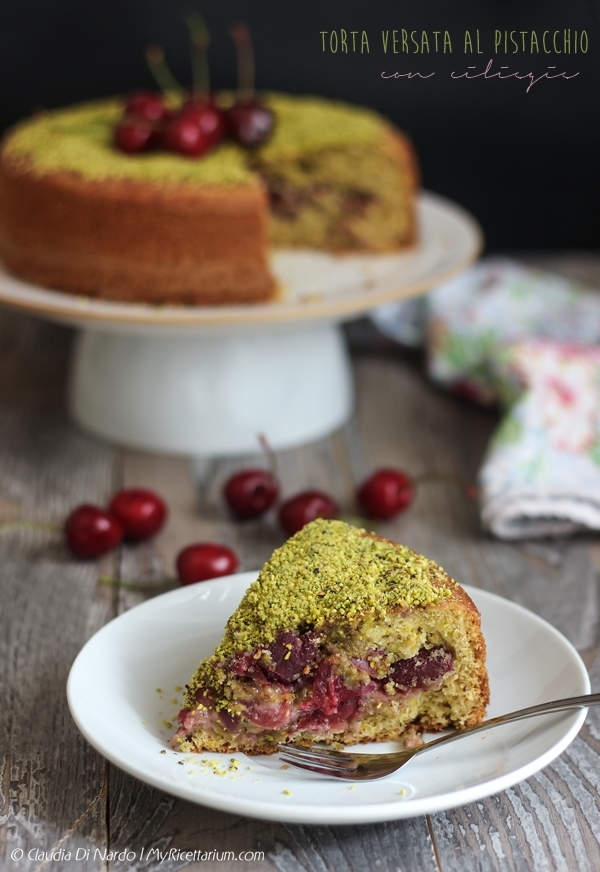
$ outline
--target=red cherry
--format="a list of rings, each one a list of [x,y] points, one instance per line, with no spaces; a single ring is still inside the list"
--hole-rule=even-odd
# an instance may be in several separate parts
[[[217,144],[224,138],[226,130],[226,123],[222,112],[212,102],[201,102],[190,100],[183,107],[180,114],[184,117],[195,121],[207,138],[211,147]]]
[[[126,102],[124,112],[126,116],[133,117],[155,123],[164,121],[170,116],[170,111],[165,104],[164,99],[160,94],[153,92],[144,92],[142,91],[131,94]]]
[[[130,153],[140,153],[148,150],[158,141],[158,135],[156,130],[147,123],[134,119],[125,118],[115,129],[114,138],[115,145],[121,150]]]
[[[92,558],[111,551],[121,543],[124,533],[121,521],[99,507],[89,504],[83,504],[75,509],[68,517],[65,523],[65,534],[68,547],[74,556],[80,558]]]
[[[130,488],[118,492],[112,499],[109,506],[109,512],[121,522],[125,537],[130,540],[143,540],[155,535],[164,525],[168,512],[166,504],[160,496],[149,490],[137,488]]]
[[[237,102],[226,112],[228,129],[232,137],[243,146],[250,148],[258,147],[266,141],[271,134],[274,123],[274,117],[272,111],[253,100],[245,102]]]
[[[194,117],[182,112],[167,122],[162,138],[165,145],[169,150],[188,156],[198,156],[206,152],[210,147],[211,143],[207,135]]]
[[[319,491],[307,491],[299,494],[283,503],[280,509],[279,516],[280,523],[287,534],[292,535],[317,518],[333,519],[339,516],[339,508],[336,502],[329,496]]]
[[[279,490],[277,481],[271,473],[265,470],[254,469],[241,471],[231,476],[227,481],[224,487],[224,496],[233,514],[240,519],[247,519],[257,517],[267,511],[277,498]]]
[[[181,583],[185,585],[231,574],[235,572],[239,564],[238,558],[232,550],[225,546],[217,543],[197,543],[188,546],[181,551],[176,560],[177,573]]]
[[[359,488],[357,492],[357,497],[360,507],[368,517],[385,520],[393,517],[406,509],[414,499],[415,491],[414,483],[409,475],[402,471],[388,468],[384,468],[374,472]]]

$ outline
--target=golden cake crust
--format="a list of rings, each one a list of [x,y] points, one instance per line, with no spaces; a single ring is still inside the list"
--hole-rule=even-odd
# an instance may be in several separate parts
[[[258,184],[223,188],[213,187],[160,186],[149,181],[113,180],[91,181],[70,173],[53,173],[40,176],[32,169],[3,155],[0,161],[0,253],[11,271],[34,283],[92,297],[154,303],[214,304],[258,302],[272,299],[277,288],[267,265],[267,210],[265,193]]]

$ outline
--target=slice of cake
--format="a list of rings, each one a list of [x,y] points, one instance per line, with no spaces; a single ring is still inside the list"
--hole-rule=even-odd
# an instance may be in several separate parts
[[[409,141],[385,119],[369,110],[317,98],[272,94],[264,98],[276,117],[273,137],[262,147],[252,151],[228,141],[202,157],[194,158],[161,150],[129,155],[114,147],[114,129],[123,112],[122,99],[103,100],[45,113],[16,125],[6,136],[0,157],[0,256],[14,273],[38,285],[93,297],[133,302],[218,305],[270,301],[279,291],[269,268],[269,249],[275,246],[300,247],[329,251],[388,252],[407,246],[416,241],[416,163]]]
[[[433,562],[405,547],[339,522],[319,519],[308,525],[273,554],[227,624],[225,636],[213,655],[201,663],[187,688],[179,729],[172,739],[173,748],[184,751],[274,753],[278,742],[345,744],[402,739],[409,742],[416,732],[477,723],[484,717],[489,690],[479,612],[464,590]]]

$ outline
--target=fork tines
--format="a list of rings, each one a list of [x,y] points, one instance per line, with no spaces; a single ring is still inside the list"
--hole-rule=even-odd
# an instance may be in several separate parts
[[[313,771],[333,770],[337,772],[354,772],[357,764],[351,755],[328,749],[323,749],[312,747],[306,748],[299,746],[295,746],[279,744],[278,748],[282,761],[303,768],[309,768]]]

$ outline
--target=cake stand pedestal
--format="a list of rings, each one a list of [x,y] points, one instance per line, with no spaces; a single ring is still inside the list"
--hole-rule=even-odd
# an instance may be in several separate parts
[[[72,417],[84,428],[116,442],[154,451],[194,455],[229,455],[260,451],[259,435],[264,435],[273,448],[281,449],[312,441],[340,427],[351,415],[353,394],[349,363],[339,327],[323,324],[311,327],[191,337],[128,335],[85,330],[78,336],[73,364],[69,403]]]
[[[458,206],[432,194],[423,194],[419,203],[419,244],[407,252],[388,255],[335,256],[311,251],[274,252],[271,266],[284,291],[277,302],[257,306],[189,307],[136,305],[83,298],[30,285],[0,270],[0,302],[80,328],[70,375],[69,412],[84,429],[120,444],[157,452],[201,456],[233,455],[260,452],[259,436],[263,435],[274,449],[289,448],[318,439],[343,425],[352,413],[353,395],[350,365],[338,324],[382,304],[423,293],[454,277],[470,265],[479,253],[483,239],[477,223]]]

